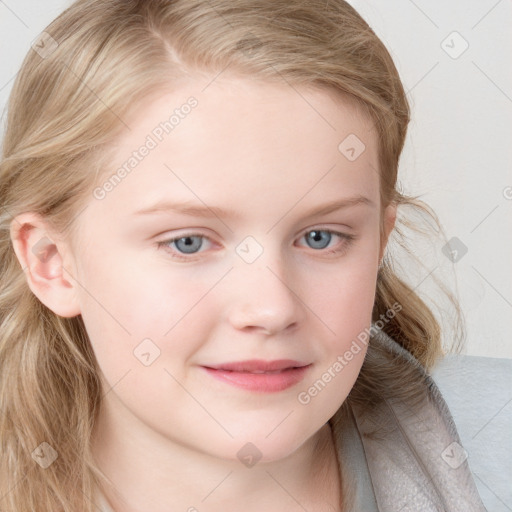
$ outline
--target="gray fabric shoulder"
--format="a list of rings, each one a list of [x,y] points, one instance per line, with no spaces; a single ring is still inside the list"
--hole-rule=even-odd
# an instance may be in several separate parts
[[[382,512],[438,512],[484,512],[485,508],[477,492],[453,418],[436,384],[416,358],[383,331],[377,330],[371,337],[363,370],[367,373],[357,379],[365,379],[363,387],[356,382],[355,392],[359,398],[349,397],[331,421],[340,445],[339,457],[345,456],[352,469],[344,468],[355,482],[354,506],[349,510],[366,510]],[[366,403],[363,399],[365,393],[371,396]],[[371,395],[372,382],[377,391]],[[348,434],[344,439],[344,428]],[[363,507],[364,499],[369,503]],[[344,467],[342,460],[339,467]]]

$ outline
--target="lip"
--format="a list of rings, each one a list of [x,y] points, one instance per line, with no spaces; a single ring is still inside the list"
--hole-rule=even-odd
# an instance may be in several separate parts
[[[213,366],[201,366],[211,376],[231,385],[244,389],[252,391],[265,392],[276,392],[285,390],[295,385],[303,379],[311,364],[307,364],[292,360],[277,360],[273,361],[255,360],[250,360],[222,364]]]

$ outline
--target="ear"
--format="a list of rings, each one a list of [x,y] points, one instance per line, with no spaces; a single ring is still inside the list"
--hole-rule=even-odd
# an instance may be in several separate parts
[[[49,225],[40,215],[33,213],[23,213],[12,219],[10,227],[10,235],[15,253],[25,273],[28,285],[31,290],[41,302],[58,315],[62,317],[76,317],[80,312],[78,301],[75,295],[77,283],[67,271],[72,283],[64,276],[64,271],[69,267],[66,258],[69,252],[67,245],[50,229]]]
[[[391,203],[384,209],[383,220],[383,234],[381,238],[381,242],[379,258],[379,265],[384,255],[385,249],[390,235],[394,227],[396,221],[397,211],[397,203]]]

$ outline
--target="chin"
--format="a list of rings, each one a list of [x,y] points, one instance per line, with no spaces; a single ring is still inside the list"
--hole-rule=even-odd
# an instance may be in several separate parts
[[[259,464],[279,461],[285,459],[290,456],[308,440],[309,436],[305,433],[301,436],[297,434],[297,429],[293,429],[293,433],[288,432],[284,429],[279,433],[279,427],[269,436],[269,431],[261,432],[253,432],[252,435],[239,436],[230,444],[234,445],[234,459],[244,463],[251,463],[251,456]]]

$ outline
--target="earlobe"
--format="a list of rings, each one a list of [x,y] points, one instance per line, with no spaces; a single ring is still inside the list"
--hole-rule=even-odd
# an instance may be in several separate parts
[[[58,315],[64,317],[74,317],[81,313],[76,296],[76,286],[64,277],[64,254],[65,244],[54,235],[46,222],[40,215],[33,213],[24,213],[12,220],[10,234],[15,253],[26,277],[28,286],[41,302]]]

